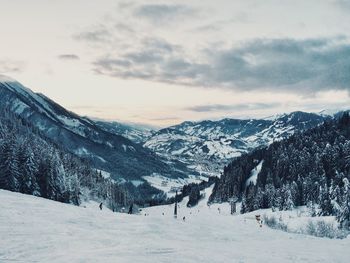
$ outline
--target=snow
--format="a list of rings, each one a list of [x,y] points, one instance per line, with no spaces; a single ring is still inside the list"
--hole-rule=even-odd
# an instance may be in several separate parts
[[[211,156],[216,156],[222,159],[228,159],[240,156],[242,154],[238,150],[233,148],[233,147],[226,145],[225,144],[223,141],[224,140],[218,141],[211,140],[209,141],[204,142],[204,144],[209,150],[208,155]]]
[[[246,153],[257,147],[269,145],[275,141],[279,141],[293,134],[294,132],[305,128],[301,123],[297,124],[289,123],[295,117],[295,113],[278,115],[260,120],[256,119],[244,120],[225,119],[217,121],[187,122],[163,129],[155,133],[145,141],[143,145],[157,153],[159,155],[170,160],[175,159],[179,160],[192,167],[206,166],[211,173],[217,171],[217,166],[225,167],[234,158],[241,156],[244,153]]]
[[[63,124],[71,128],[76,128],[82,126],[82,123],[77,119],[69,118],[65,116],[61,115],[56,116],[58,117]]]
[[[183,186],[187,184],[194,183],[199,183],[204,180],[208,180],[207,179],[206,177],[189,175],[188,178],[172,178],[166,177],[156,173],[155,173],[150,176],[143,176],[142,178],[147,181],[150,185],[164,192],[168,197],[172,197],[175,196],[175,189],[181,188]]]
[[[94,156],[101,161],[101,162],[106,163],[108,162],[103,158],[99,156]]]
[[[336,220],[334,216],[312,217],[309,210],[306,206],[301,206],[292,210],[284,211],[278,211],[278,210],[274,212],[270,209],[262,209],[256,212],[261,214],[262,216],[266,216],[269,218],[274,217],[285,224],[287,228],[287,231],[296,233],[301,232],[306,228],[309,221],[318,221],[322,220],[323,221],[332,223],[337,224]]]
[[[206,201],[211,189],[206,189],[206,199],[196,207],[191,209],[185,207],[186,200],[179,204],[179,212],[178,219],[173,218],[173,205],[147,208],[139,215],[132,215],[113,213],[105,207],[101,212],[98,208],[98,203],[92,202],[84,204],[85,207],[77,207],[32,196],[0,190],[0,262],[116,262],[120,263],[127,262],[243,262],[348,262],[350,255],[349,249],[350,239],[337,240],[313,237],[300,234],[292,234],[264,227],[260,228],[256,222],[252,214],[236,216],[229,215],[229,204],[213,205],[207,208]],[[221,214],[217,211],[220,206]],[[186,220],[181,220],[184,215]]]
[[[341,110],[341,108],[331,108],[327,109],[324,109],[318,112],[315,112],[315,113],[320,115],[323,116],[333,116]],[[347,110],[348,108],[349,107],[345,107],[344,110]]]
[[[38,109],[41,113],[43,113],[49,118],[53,120],[56,120],[51,116],[56,116],[56,114],[55,113],[47,102],[47,101],[42,98],[39,94],[35,93],[31,90],[18,82],[10,78],[4,76],[0,76],[0,82],[4,82],[6,85],[8,89],[21,95],[29,99],[33,102],[39,106]]]
[[[81,147],[74,150],[74,153],[78,155],[79,156],[83,157],[88,156],[92,156],[97,159],[104,163],[107,163],[107,161],[103,158],[99,156],[94,154],[89,151],[84,147]]]
[[[57,115],[57,117],[65,127],[77,134],[83,137],[87,137],[86,136],[84,132],[84,125],[77,119],[61,115]]]
[[[122,147],[124,151],[125,153],[127,149],[127,146],[123,144],[122,143]]]
[[[258,174],[260,173],[262,167],[263,161],[260,161],[258,165],[253,169],[252,170],[250,176],[247,180],[246,182],[246,186],[247,186],[251,183],[253,183],[255,185],[257,181]]]
[[[102,170],[97,169],[97,172],[100,172],[103,178],[107,179],[110,178],[110,173]]]
[[[21,114],[26,110],[30,108],[27,104],[24,103],[17,99],[16,99],[12,108],[13,108],[15,113],[20,114]]]
[[[131,183],[136,187],[137,187],[143,184],[144,182],[145,181],[137,180],[131,180]]]
[[[78,148],[78,149],[74,151],[77,155],[81,156],[85,155],[89,155],[90,154],[88,150],[84,147],[82,147]]]

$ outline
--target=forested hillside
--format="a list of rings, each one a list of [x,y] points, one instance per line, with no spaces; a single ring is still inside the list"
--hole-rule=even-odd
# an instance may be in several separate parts
[[[343,226],[349,227],[350,217],[350,187],[349,183],[350,177],[350,118],[348,113],[344,113],[340,119],[327,121],[318,127],[309,130],[303,133],[296,134],[286,140],[273,143],[269,147],[257,150],[236,159],[224,169],[224,173],[216,185],[210,198],[210,202],[223,202],[232,197],[238,197],[242,202],[242,213],[262,208],[273,208],[281,210],[287,210],[297,206],[308,205],[315,214],[324,215],[336,215]]]
[[[0,189],[9,190],[42,197],[67,203],[80,204],[83,199],[91,199],[103,202],[112,209],[116,209],[120,206],[125,205],[131,201],[126,190],[115,183],[109,178],[104,178],[101,173],[92,168],[85,162],[61,149],[46,138],[29,123],[5,109],[1,107],[0,114]]]

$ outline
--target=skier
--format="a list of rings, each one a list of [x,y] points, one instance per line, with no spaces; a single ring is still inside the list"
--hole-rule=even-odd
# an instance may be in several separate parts
[[[103,207],[103,203],[100,203],[99,207],[100,209],[101,211]]]
[[[183,221],[185,221],[185,215],[183,218]]]
[[[133,212],[133,205],[132,203],[129,209],[128,214],[132,214]]]

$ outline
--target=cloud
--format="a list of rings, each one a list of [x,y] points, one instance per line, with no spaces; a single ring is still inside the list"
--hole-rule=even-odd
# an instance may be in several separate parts
[[[158,73],[156,67],[161,64],[167,64],[167,67],[180,70],[182,68],[186,66],[184,62],[173,58],[176,54],[181,52],[181,47],[169,43],[162,39],[156,38],[145,38],[139,41],[140,49],[137,45],[132,51],[128,51],[118,56],[112,57],[108,54],[94,62],[94,71],[100,74],[126,78],[133,78],[148,79],[152,80]],[[149,66],[147,70],[144,69]]]
[[[205,32],[216,31],[214,32],[220,31],[225,27],[227,27],[233,24],[245,24],[251,22],[247,13],[242,12],[237,14],[228,19],[225,19],[215,20],[208,23],[197,26],[191,31],[195,32]]]
[[[58,56],[59,59],[64,60],[78,60],[81,58],[77,55],[73,54],[62,54]]]
[[[146,5],[141,5],[135,8],[134,15],[138,17],[144,18],[148,20],[153,23],[166,22],[172,21],[176,18],[192,15],[195,13],[194,9],[190,7],[183,5],[158,4],[144,4]]]
[[[0,59],[0,73],[15,73],[22,72],[24,67],[24,62],[20,61],[17,61],[9,59]]]
[[[151,118],[147,120],[154,121],[176,121],[181,119],[179,117],[171,116],[164,116],[166,117],[152,118]]]
[[[342,9],[346,9],[346,10],[350,9],[350,0],[335,0],[334,2],[336,6],[337,6]]]
[[[129,25],[125,23],[119,22],[117,22],[114,26],[115,29],[119,32],[125,33],[129,33],[131,34],[135,33],[135,31],[132,26]]]
[[[196,112],[211,112],[230,111],[251,110],[268,109],[277,107],[281,105],[280,103],[247,103],[241,104],[235,104],[231,105],[219,104],[201,105],[193,106],[185,108],[185,110]]]
[[[124,78],[135,78],[184,85],[220,88],[248,91],[257,90],[284,91],[298,93],[314,93],[318,91],[331,89],[340,90],[350,90],[350,48],[349,41],[343,37],[336,37],[332,38],[316,38],[300,40],[287,38],[283,39],[255,39],[230,48],[222,49],[212,46],[200,51],[196,55],[191,57],[186,54],[183,47],[173,45],[167,42],[155,39],[142,42],[136,51],[120,53],[116,58],[110,57],[97,59],[94,64],[95,71],[101,74]]]
[[[103,28],[99,28],[97,29],[93,29],[89,31],[85,31],[74,35],[73,38],[77,40],[91,42],[105,42],[109,40],[111,36],[111,34],[108,29]]]

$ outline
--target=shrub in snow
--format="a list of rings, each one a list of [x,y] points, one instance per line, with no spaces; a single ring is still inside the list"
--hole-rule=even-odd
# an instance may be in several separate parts
[[[275,216],[267,217],[269,216],[264,215],[263,218],[263,222],[268,226],[271,228],[276,229],[277,229],[288,232],[287,231],[287,226],[281,219],[277,220]]]
[[[333,222],[327,222],[323,220],[320,220],[316,222],[309,220],[308,225],[307,223],[306,231],[304,231],[304,234],[306,234],[318,237],[337,238],[339,239],[344,238],[348,235],[347,231],[339,229]]]
[[[270,216],[264,215],[263,218],[265,225],[271,228],[281,230],[286,232],[310,235],[318,237],[324,237],[333,239],[335,238],[339,239],[346,238],[349,232],[343,229],[340,229],[336,223],[332,222],[327,222],[324,218],[319,218],[316,220],[308,220],[306,224],[298,226],[297,230],[296,228],[292,229],[288,227],[288,224],[283,221],[281,216],[278,220],[274,215]]]

